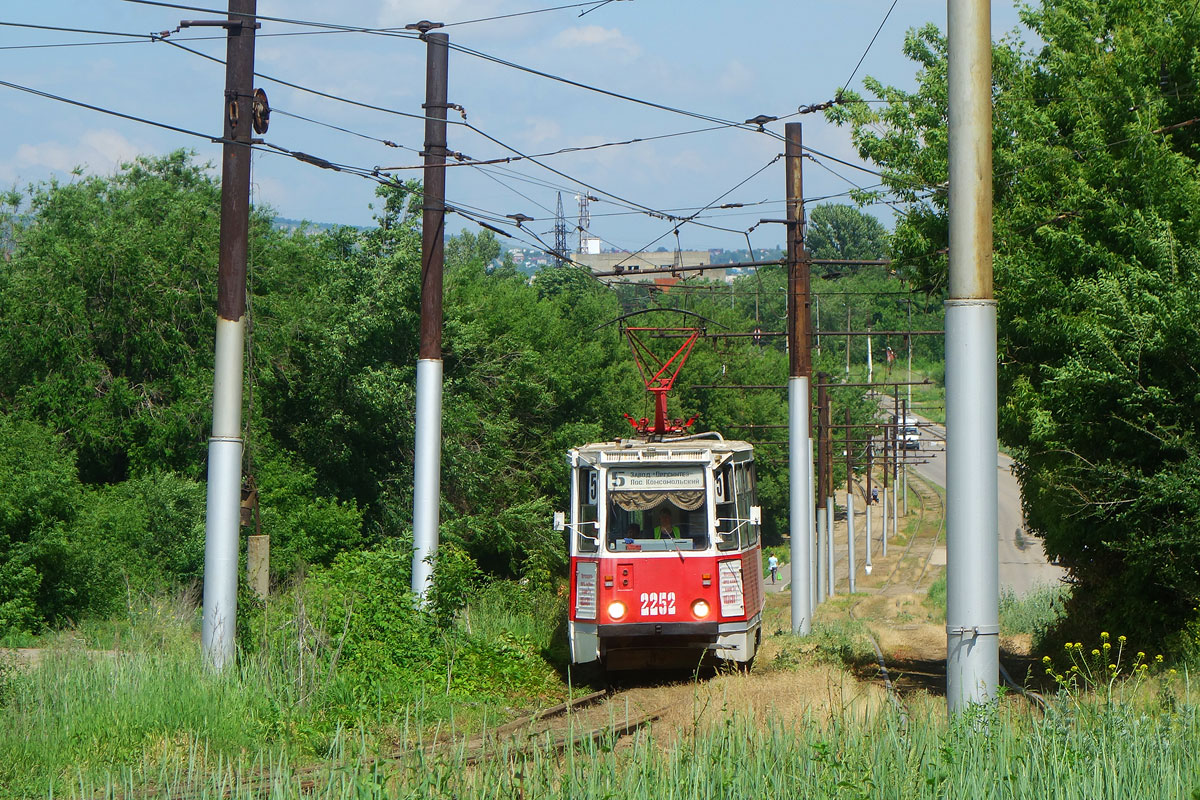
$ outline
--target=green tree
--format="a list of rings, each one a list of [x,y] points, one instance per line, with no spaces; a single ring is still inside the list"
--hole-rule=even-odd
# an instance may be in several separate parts
[[[1157,0],[1048,0],[1021,14],[1039,44],[1030,51],[1013,36],[994,47],[995,274],[1000,326],[1000,436],[1018,457],[1028,525],[1077,580],[1076,621],[1149,635],[1178,630],[1200,601],[1200,446],[1195,409],[1200,390],[1200,338],[1194,324],[1200,256],[1200,219],[1194,211],[1200,184],[1196,146],[1200,100],[1193,89],[1200,77],[1200,18],[1190,6]],[[909,93],[868,79],[867,90],[886,103],[876,111],[860,103],[837,109],[833,118],[852,125],[859,152],[881,167],[888,190],[909,204],[892,241],[894,256],[917,283],[942,287],[946,277],[946,40],[931,26],[909,34],[904,51],[919,65],[917,90]]]
[[[842,204],[819,204],[813,208],[809,216],[806,234],[806,245],[813,258],[833,259],[875,260],[884,258],[887,253],[887,231],[879,220],[855,207]]]

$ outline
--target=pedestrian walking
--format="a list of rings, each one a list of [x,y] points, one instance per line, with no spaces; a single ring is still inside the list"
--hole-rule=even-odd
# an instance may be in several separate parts
[[[779,564],[779,560],[774,554],[768,557],[768,567],[771,579],[773,586],[776,582],[777,573]]]

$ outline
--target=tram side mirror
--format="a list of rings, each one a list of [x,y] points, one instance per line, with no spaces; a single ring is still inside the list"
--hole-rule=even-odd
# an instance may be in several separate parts
[[[750,521],[752,525],[761,526],[762,520],[762,511],[760,506],[750,506]]]
[[[565,512],[557,511],[553,513],[553,529],[556,531],[563,531],[566,527],[566,523]]]

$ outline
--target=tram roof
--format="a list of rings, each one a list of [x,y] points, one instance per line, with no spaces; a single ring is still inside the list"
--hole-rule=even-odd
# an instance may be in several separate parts
[[[736,453],[753,454],[753,447],[750,443],[739,440],[726,440],[715,438],[683,437],[677,439],[668,439],[661,441],[650,441],[643,439],[626,439],[586,444],[574,449],[580,455],[602,463],[654,462],[659,461],[677,462],[690,461],[695,462],[709,460],[712,456]]]

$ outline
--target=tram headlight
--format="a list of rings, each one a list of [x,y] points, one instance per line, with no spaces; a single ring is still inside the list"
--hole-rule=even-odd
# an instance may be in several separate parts
[[[691,607],[693,613],[697,618],[701,619],[705,618],[709,615],[710,609],[709,603],[702,599],[698,599],[693,602]]]
[[[607,609],[610,619],[619,620],[625,616],[627,610],[625,604],[618,600],[614,600],[609,603]]]

